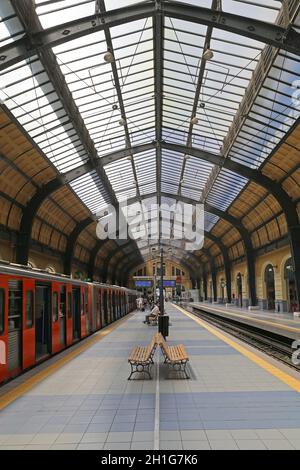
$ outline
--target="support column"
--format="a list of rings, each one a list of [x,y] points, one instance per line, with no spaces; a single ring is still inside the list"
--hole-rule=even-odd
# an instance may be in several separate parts
[[[231,303],[232,298],[231,283],[231,264],[227,264],[227,262],[224,267],[225,269],[226,286],[227,298],[227,302],[230,303]]]
[[[217,302],[217,282],[216,269],[214,261],[211,261],[211,272],[213,288],[213,301],[216,302]]]
[[[205,271],[203,274],[203,288],[204,300],[208,301],[207,300],[208,297],[207,292],[207,274]]]
[[[255,266],[255,259],[254,254],[252,250],[247,250],[247,261],[248,279],[249,301],[249,305],[254,307],[257,303],[256,292],[256,287]]]
[[[298,226],[289,227],[289,237],[293,263],[294,264],[295,284],[297,297],[298,309],[299,311],[300,305],[300,225],[296,225]]]

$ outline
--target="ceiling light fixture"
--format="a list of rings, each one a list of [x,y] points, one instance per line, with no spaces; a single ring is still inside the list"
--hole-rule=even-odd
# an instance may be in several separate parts
[[[210,49],[206,49],[203,54],[202,57],[203,59],[207,61],[212,59],[214,56],[213,51]]]
[[[113,63],[115,61],[114,56],[112,53],[113,52],[108,51],[104,54],[104,58],[103,56],[105,62],[109,63]]]

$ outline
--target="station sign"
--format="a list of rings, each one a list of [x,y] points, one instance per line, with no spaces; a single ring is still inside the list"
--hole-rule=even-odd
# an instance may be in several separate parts
[[[135,280],[135,287],[144,287],[151,288],[152,286],[152,281],[150,280]]]

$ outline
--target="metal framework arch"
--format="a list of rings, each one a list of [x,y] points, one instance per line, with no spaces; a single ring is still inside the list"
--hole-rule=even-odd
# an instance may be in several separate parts
[[[244,244],[247,262],[247,268],[250,275],[248,276],[249,280],[249,287],[250,301],[251,305],[256,305],[257,298],[256,297],[255,272],[255,260],[253,246],[250,235],[240,220],[235,218],[226,211],[223,211],[207,203],[205,203],[204,207],[205,211],[215,215],[231,224],[231,225],[237,229]],[[162,192],[162,196],[173,198],[176,198],[177,200],[191,204],[196,202],[189,198],[180,195],[176,195],[169,193]],[[155,195],[156,193],[145,195],[141,197],[146,199]],[[132,198],[128,200],[128,204],[136,202],[137,198]],[[227,276],[229,279],[229,274],[227,271]],[[225,247],[225,253],[227,250]]]
[[[65,254],[64,261],[64,274],[66,274],[70,275],[71,273],[72,265],[72,261],[74,253],[76,243],[78,239],[81,234],[90,224],[94,222],[94,220],[92,217],[88,217],[77,223],[77,224],[71,233],[68,238]]]
[[[299,220],[296,205],[280,185],[261,173],[260,171],[252,169],[235,161],[223,157],[200,149],[179,144],[168,143],[164,142],[161,147],[180,153],[190,155],[218,166],[225,168],[242,176],[256,183],[266,189],[277,201],[281,207],[286,217],[287,223],[290,226],[297,225]]]
[[[5,46],[0,49],[1,58],[0,71],[45,49],[49,49],[68,41],[103,30],[107,27],[111,27],[149,17],[155,17],[162,14],[166,16],[205,25],[224,30],[256,40],[263,43],[272,45],[295,54],[300,54],[300,35],[292,28],[287,29],[281,26],[262,21],[244,17],[225,12],[193,5],[171,1],[166,2],[162,0],[158,1],[153,0],[146,3],[142,2],[100,14],[100,20],[98,14],[68,22],[30,35],[26,34],[23,38]],[[26,4],[22,2],[21,7],[25,10]],[[13,1],[15,6],[20,2]]]
[[[57,179],[52,180],[45,185],[38,189],[27,205],[23,210],[17,242],[16,255],[16,262],[19,264],[27,265],[28,262],[29,250],[32,228],[35,217],[44,200],[48,198],[49,196],[60,188],[62,184],[60,178],[55,178]]]
[[[231,292],[231,263],[230,259],[228,255],[228,252],[225,246],[220,240],[220,239],[215,236],[209,232],[205,231],[205,237],[209,239],[215,243],[219,248],[221,252],[223,258],[223,262],[224,266],[226,282],[227,300],[230,304],[232,295]]]

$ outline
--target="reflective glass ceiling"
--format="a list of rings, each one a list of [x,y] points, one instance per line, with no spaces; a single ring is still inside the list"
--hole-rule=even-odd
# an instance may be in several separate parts
[[[154,35],[155,17],[142,18],[85,35],[74,40],[68,40],[51,49],[95,149],[98,161],[123,149],[128,149],[127,155],[116,155],[109,163],[105,158],[104,170],[116,199],[122,201],[157,200],[163,196],[172,203],[183,199],[198,202],[205,202],[225,212],[249,181],[245,178],[223,168],[217,170],[209,160],[210,154],[224,156],[250,168],[259,168],[299,117],[299,109],[293,99],[293,92],[300,77],[299,57],[257,41],[228,31],[169,16],[163,14],[162,37],[162,50],[157,50],[157,39]],[[45,69],[44,60],[38,53],[0,73],[1,98],[12,113],[60,173],[64,174],[91,162],[91,156],[65,107],[64,98],[59,94]],[[97,14],[96,22],[101,23],[101,15],[108,11],[142,3],[154,5],[155,1],[139,2],[132,0],[35,0],[36,12],[41,30]],[[185,0],[180,3],[209,8],[222,7],[222,11],[271,23],[282,22],[281,3],[275,0]],[[111,202],[111,192],[96,170],[90,167],[86,173],[71,181],[72,188],[92,213],[96,214]],[[10,2],[6,0],[0,3],[0,47],[21,37],[25,31]],[[177,148],[181,145],[207,151],[208,158],[192,157]],[[205,213],[205,230],[209,231],[218,222],[218,217]],[[245,103],[246,91],[255,81],[255,93],[247,97],[247,115],[240,115]],[[158,148],[155,142],[158,134],[166,144],[173,144],[174,148]],[[266,57],[270,60],[262,75],[257,73]],[[213,58],[204,61],[203,54],[207,48],[213,52]],[[143,214],[144,229],[148,231],[148,211]],[[241,121],[236,132],[232,131],[237,115]],[[223,147],[228,135],[233,136],[229,146]],[[112,62],[104,59],[108,49],[112,55]],[[145,149],[144,145],[152,143],[152,147]],[[140,151],[133,151],[136,146],[141,146]],[[157,116],[160,102],[161,115]]]

